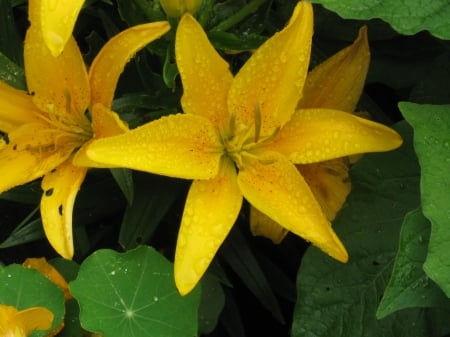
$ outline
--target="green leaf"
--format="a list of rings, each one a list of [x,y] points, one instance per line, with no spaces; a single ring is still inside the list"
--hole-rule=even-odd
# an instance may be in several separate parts
[[[17,264],[13,264],[0,269],[0,303],[13,306],[19,310],[23,310],[35,306],[45,307],[54,313],[54,318],[51,329],[44,331],[35,331],[29,336],[34,337],[39,337],[43,336],[52,329],[55,329],[62,322],[64,315],[64,296],[62,290],[50,281],[37,270],[29,269]]]
[[[133,182],[132,171],[128,169],[124,168],[111,168],[110,171],[123,193],[128,202],[129,206],[133,203],[134,197],[134,187]]]
[[[421,105],[404,102],[399,104],[400,109],[405,118],[414,127],[414,145],[421,167],[421,189],[422,207],[424,215],[431,221],[432,227],[428,255],[424,267],[426,272],[444,291],[450,298],[450,261],[442,256],[447,256],[450,245],[450,160],[450,105],[439,106],[429,105]]]
[[[199,335],[207,334],[213,331],[217,324],[220,315],[222,311],[225,304],[225,297],[223,289],[220,281],[209,273],[207,273],[202,279],[202,295],[199,310]]]
[[[435,0],[431,1],[413,0],[406,1],[390,0],[379,1],[369,0],[314,0],[311,2],[322,4],[328,9],[337,13],[344,18],[349,19],[367,19],[380,18],[388,23],[397,31],[404,34],[411,35],[423,30],[427,30],[437,37],[444,39],[450,39],[450,7],[447,0]]]
[[[352,190],[346,203],[334,223],[334,227],[347,248],[351,259],[345,265],[332,259],[315,247],[309,247],[304,256],[298,274],[297,283],[298,299],[295,307],[292,337],[314,336],[333,337],[337,336],[394,337],[426,336],[422,312],[415,310],[407,310],[391,315],[380,321],[376,319],[375,313],[391,272],[397,248],[400,229],[405,214],[419,205],[419,169],[412,145],[412,130],[405,122],[398,124],[397,128],[404,140],[404,145],[396,151],[377,154],[366,154],[351,170]]]
[[[14,19],[11,1],[4,1],[0,1],[0,51],[15,63],[20,65],[23,64],[23,60],[22,56],[23,52],[23,43],[16,29],[15,21]]]
[[[80,322],[84,329],[101,334],[106,337],[138,337],[151,335],[156,336],[191,337],[196,335],[198,326],[198,309],[201,289],[197,288],[187,296],[181,297],[175,287],[173,276],[173,265],[152,248],[143,246],[125,253],[120,253],[106,249],[97,251],[90,256],[82,263],[77,279],[69,284],[71,292],[80,305]]]
[[[395,262],[392,275],[377,311],[377,317],[382,318],[398,310],[410,307],[446,307],[450,308],[450,301],[436,284],[429,279],[422,267],[426,257],[430,232],[431,223],[423,215],[420,208],[407,214],[401,230],[399,249]]]
[[[119,238],[119,242],[122,247],[127,250],[137,247],[139,244],[148,242],[164,216],[181,191],[181,187],[185,185],[183,181],[154,175],[144,174],[136,172],[134,177],[135,181],[135,191],[134,202],[126,208],[123,218]]]
[[[26,90],[26,86],[25,77],[23,69],[19,67],[16,63],[12,62],[10,59],[0,52],[0,80],[4,81],[17,89]]]

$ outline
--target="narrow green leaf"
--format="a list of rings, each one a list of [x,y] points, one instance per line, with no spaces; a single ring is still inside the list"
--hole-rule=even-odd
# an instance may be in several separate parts
[[[24,72],[22,68],[21,68],[2,53],[0,51],[0,80],[4,81],[14,87],[18,89],[26,90],[26,85]]]
[[[400,109],[405,118],[414,127],[414,145],[421,167],[421,193],[423,213],[432,222],[432,227],[428,255],[424,267],[426,272],[444,291],[450,298],[450,260],[443,257],[448,255],[450,244],[450,149],[450,105],[437,106],[433,105],[422,105],[404,102],[399,104]]]
[[[190,337],[197,335],[198,323],[198,309],[200,298],[200,289],[196,288],[193,292],[183,297],[176,291],[173,275],[173,265],[152,248],[143,246],[125,253],[120,253],[106,249],[97,251],[90,256],[82,263],[77,279],[69,284],[71,292],[80,305],[80,322],[84,329],[101,334],[106,337],[136,337],[149,336],[150,331],[152,336]]]
[[[309,248],[303,258],[297,280],[298,297],[294,313],[292,336],[297,337],[309,336],[334,337],[362,336],[367,337],[395,337],[426,336],[422,312],[416,310],[406,311],[391,315],[382,320],[376,320],[377,307],[390,276],[397,248],[400,229],[405,214],[419,205],[419,169],[412,145],[412,130],[405,122],[398,124],[397,129],[404,139],[404,145],[398,150],[385,153],[365,155],[351,170],[352,190],[346,204],[334,223],[334,227],[347,248],[350,256],[350,261],[346,265],[335,261],[314,247]]]
[[[400,236],[399,250],[396,258],[392,275],[377,311],[377,317],[380,319],[398,310],[410,307],[448,307],[450,310],[450,301],[436,284],[428,278],[422,267],[426,257],[431,226],[430,222],[423,215],[421,210],[418,209],[407,214],[403,223]]]
[[[134,197],[134,187],[133,182],[132,171],[128,169],[124,168],[111,168],[110,171],[123,193],[128,202],[129,206],[133,203]]]
[[[435,0],[431,1],[413,0],[406,1],[390,0],[379,1],[367,0],[314,0],[311,2],[322,4],[328,9],[337,13],[341,16],[347,19],[367,19],[380,18],[388,23],[396,30],[401,33],[411,35],[423,30],[427,30],[437,37],[444,39],[450,39],[450,7],[447,0]]]
[[[54,318],[51,329],[56,328],[62,321],[64,316],[64,296],[61,289],[36,270],[26,268],[20,265],[13,264],[0,269],[0,303],[13,306],[21,310],[36,306],[45,307],[54,313]],[[40,337],[45,335],[50,329],[45,331],[35,331],[29,336],[34,337]]]
[[[154,232],[160,223],[161,220],[177,197],[182,190],[184,182],[179,180],[148,174],[136,173],[134,177],[135,181],[135,195],[133,204],[128,206],[125,211],[122,222],[119,238],[119,242],[122,247],[127,250],[137,247],[139,244],[148,242]]]
[[[207,334],[213,331],[217,324],[221,313],[223,308],[225,304],[225,297],[223,289],[221,284],[219,280],[210,274],[208,272],[202,279],[202,295],[199,310],[199,335]]]
[[[279,303],[262,269],[240,230],[236,226],[230,233],[228,238],[224,243],[221,249],[221,255],[241,279],[248,288],[256,297],[265,308],[270,311],[275,318],[280,322],[284,322],[284,320]]]
[[[13,10],[12,1],[8,1],[2,0],[0,3],[0,51],[16,64],[23,65],[23,46],[22,48],[23,43],[16,29],[15,22],[13,14]]]

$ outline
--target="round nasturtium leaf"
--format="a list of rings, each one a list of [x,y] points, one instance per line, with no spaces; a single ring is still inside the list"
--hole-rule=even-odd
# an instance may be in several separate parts
[[[200,291],[198,287],[184,297],[180,296],[175,286],[173,274],[173,265],[160,254],[150,247],[142,246],[125,253],[120,253],[107,249],[97,251],[87,258],[82,264],[77,277],[69,286],[73,297],[78,301],[80,308],[80,322],[84,329],[101,334],[105,337],[158,337],[162,336],[181,337],[191,337],[197,335],[198,325],[198,310],[200,299]]]
[[[45,335],[50,331],[58,327],[63,320],[65,311],[63,291],[57,286],[36,270],[27,268],[21,265],[13,264],[0,269],[0,303],[16,307],[18,310],[22,310],[33,307],[44,307],[53,312],[54,316],[53,323],[51,329],[43,331],[37,330],[32,333],[29,337],[40,337]]]

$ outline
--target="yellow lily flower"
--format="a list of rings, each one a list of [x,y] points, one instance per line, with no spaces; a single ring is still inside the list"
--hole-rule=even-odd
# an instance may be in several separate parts
[[[185,14],[180,21],[176,35],[176,59],[183,85],[184,93],[181,101],[184,113],[164,117],[118,136],[96,140],[88,148],[85,154],[93,160],[110,165],[118,165],[163,175],[194,180],[188,194],[178,236],[175,258],[175,281],[180,294],[187,294],[197,284],[236,220],[244,197],[255,207],[288,230],[308,240],[339,261],[347,261],[348,256],[345,248],[331,227],[309,187],[294,165],[314,163],[363,152],[386,151],[398,147],[402,142],[400,136],[388,127],[359,118],[344,112],[330,109],[296,109],[306,78],[309,62],[313,25],[312,4],[299,1],[287,26],[260,46],[234,77],[225,62],[211,44],[199,23],[190,14]]]
[[[28,92],[16,89],[0,81],[0,131],[4,134],[3,143],[0,147],[0,193],[16,186],[24,184],[43,176],[42,187],[44,193],[41,202],[41,213],[44,230],[49,242],[59,254],[68,259],[73,258],[72,213],[76,195],[89,167],[98,165],[83,157],[84,148],[92,139],[126,132],[128,128],[110,108],[119,76],[125,65],[135,52],[170,29],[168,22],[157,22],[133,27],[124,31],[113,38],[103,47],[92,64],[88,75],[81,53],[73,37],[69,39],[60,56],[54,58],[44,43],[40,22],[40,1],[29,1],[29,16],[31,24],[26,35],[24,49],[25,69]],[[77,159],[77,167],[71,162],[76,154]],[[85,111],[90,108],[90,117]]]
[[[303,91],[303,95],[297,106],[298,109],[319,108],[327,108],[350,112],[354,111],[362,92],[370,61],[370,53],[367,34],[367,27],[362,27],[354,43],[335,54],[316,67],[308,74]],[[351,189],[351,184],[349,174],[350,158],[344,157],[317,163],[297,165],[298,169],[316,198],[328,220],[332,222],[343,205]],[[286,235],[288,231],[261,212],[252,207],[250,211],[250,222],[251,230],[254,235],[259,235],[269,238],[275,243],[280,243]]]
[[[44,307],[34,307],[19,311],[14,307],[0,304],[0,336],[5,337],[25,337],[31,334],[35,330],[46,330],[51,327],[54,317],[53,313]]]
[[[194,14],[200,7],[202,3],[202,0],[160,0],[160,3],[163,9],[167,16],[177,18],[181,17],[184,13],[188,12]]]
[[[37,4],[39,10],[43,39],[46,45],[49,49],[54,57],[59,56],[62,52],[66,44],[70,38],[78,15],[83,5],[84,0],[34,0]]]

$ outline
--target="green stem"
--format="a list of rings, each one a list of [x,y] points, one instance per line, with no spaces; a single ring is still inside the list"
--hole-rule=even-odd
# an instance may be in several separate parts
[[[249,3],[243,7],[237,12],[211,29],[211,31],[226,31],[244,19],[249,15],[255,13],[258,9],[266,0],[254,0]]]

